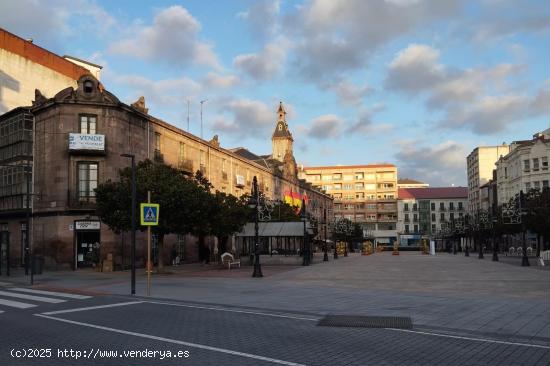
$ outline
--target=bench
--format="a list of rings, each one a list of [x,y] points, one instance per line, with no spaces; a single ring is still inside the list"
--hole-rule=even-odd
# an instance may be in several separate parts
[[[224,266],[227,265],[229,270],[230,270],[232,265],[234,266],[238,266],[240,269],[240,260],[238,259],[236,260],[232,254],[227,252],[226,252],[221,255],[221,259],[222,263]]]

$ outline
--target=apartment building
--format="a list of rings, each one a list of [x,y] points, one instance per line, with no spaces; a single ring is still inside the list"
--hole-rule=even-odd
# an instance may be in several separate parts
[[[310,183],[315,187],[322,189],[334,199],[334,218],[346,218],[361,224],[366,232],[375,237],[376,243],[384,245],[390,245],[396,240],[397,206],[397,167],[392,164],[375,164],[371,165],[335,166],[302,167],[298,176]]]
[[[399,245],[405,247],[415,247],[419,245],[421,239],[433,237],[434,234],[441,230],[441,223],[448,222],[462,218],[466,215],[466,207],[468,195],[468,191],[466,187],[435,187],[431,188],[400,188],[398,192],[399,196],[398,203],[398,215],[397,230],[399,238]]]
[[[526,192],[532,189],[543,189],[549,187],[550,177],[549,163],[550,155],[550,128],[540,133],[535,134],[531,140],[516,141],[511,144],[509,154],[503,156],[498,160],[496,165],[497,199],[498,205],[508,202],[512,198],[519,194],[520,190]]]
[[[496,167],[496,163],[500,157],[508,154],[510,150],[510,146],[504,143],[502,145],[496,146],[485,146],[477,147],[468,155],[467,160],[468,197],[468,206],[467,208],[470,213],[474,213],[481,209],[481,202],[480,187],[482,186],[491,180],[493,176],[493,171]]]

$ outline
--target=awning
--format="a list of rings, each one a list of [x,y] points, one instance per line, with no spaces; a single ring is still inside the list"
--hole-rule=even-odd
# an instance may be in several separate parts
[[[304,231],[304,226],[303,222],[259,222],[259,237],[303,237]],[[244,227],[242,231],[236,234],[237,237],[255,237],[255,230],[254,223],[247,223]],[[313,231],[308,222],[306,226],[309,235],[313,235]]]

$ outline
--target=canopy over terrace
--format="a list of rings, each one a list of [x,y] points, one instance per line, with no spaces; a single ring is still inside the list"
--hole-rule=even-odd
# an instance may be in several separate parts
[[[303,246],[304,226],[304,222],[258,222],[259,229],[258,232],[261,254],[298,255],[302,250]],[[254,247],[255,230],[254,223],[247,223],[242,230],[242,231],[236,234],[236,238],[237,250],[242,257],[251,254]],[[314,233],[309,222],[306,223],[307,233],[310,238]]]

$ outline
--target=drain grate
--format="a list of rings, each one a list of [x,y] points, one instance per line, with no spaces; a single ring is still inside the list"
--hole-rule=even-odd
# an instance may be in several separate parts
[[[413,324],[410,317],[375,316],[361,316],[339,315],[327,315],[318,322],[317,326],[346,327],[355,327],[378,328],[387,328],[412,329]]]

